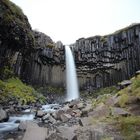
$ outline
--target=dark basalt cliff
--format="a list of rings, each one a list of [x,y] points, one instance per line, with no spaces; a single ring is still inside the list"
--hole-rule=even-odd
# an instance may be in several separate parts
[[[28,21],[26,16],[23,14],[21,9],[14,4],[8,0],[1,0],[0,3],[0,76],[2,79],[3,75],[4,67],[9,67],[9,68],[13,67],[16,62],[16,59],[19,52],[23,54],[24,55],[26,54],[27,50],[33,47],[34,47],[34,38],[32,32],[31,27]]]
[[[140,69],[140,55],[139,57],[140,51],[140,24],[135,24],[114,33],[110,35],[104,36],[98,36],[87,38],[82,38],[78,40],[73,44],[71,46],[75,59],[77,70],[80,88],[83,89],[89,90],[89,91],[97,88],[104,87],[116,84],[121,81],[129,78],[133,76],[136,71]],[[61,42],[53,43],[52,40],[42,33],[34,32],[35,40],[36,47],[32,50],[29,56],[28,63],[26,60],[22,66],[21,71],[19,74],[27,83],[38,85],[44,85],[65,86],[65,55],[64,46]],[[17,69],[20,67],[17,65]],[[19,71],[18,69],[16,73]]]
[[[22,80],[28,83],[33,85],[44,86],[48,85],[59,86],[65,86],[65,56],[64,45],[60,42],[54,43],[50,37],[40,32],[34,31],[32,30],[27,18],[23,13],[21,9],[8,0],[1,0],[0,3],[0,78],[3,79],[3,72],[5,68],[9,68],[13,70]],[[136,71],[140,69],[140,24],[135,24],[109,35],[103,36],[96,36],[88,38],[82,38],[78,40],[73,44],[71,46],[74,55],[77,68],[79,83],[81,89],[91,90],[102,87],[113,85],[125,79],[128,79],[133,76]]]
[[[120,30],[112,34],[105,36],[97,36],[84,39],[84,38],[77,40],[75,44],[71,45],[73,48],[77,65],[78,77],[79,77],[80,85],[85,88],[90,90],[91,89],[109,86],[117,83],[125,79],[128,79],[133,76],[136,71],[140,69],[140,24],[134,24],[126,28]]]

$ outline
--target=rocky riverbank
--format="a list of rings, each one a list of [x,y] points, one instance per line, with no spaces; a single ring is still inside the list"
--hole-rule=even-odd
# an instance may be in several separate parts
[[[57,104],[45,105],[40,108],[33,108],[31,112],[34,111],[34,119],[31,121],[21,121],[18,127],[18,131],[13,132],[13,134],[5,135],[4,140],[63,140],[139,140],[140,134],[140,113],[139,109],[140,105],[140,100],[139,91],[140,85],[139,83],[140,79],[140,75],[137,75],[129,81],[124,81],[119,84],[120,90],[114,93],[114,92],[106,94],[100,95],[96,98],[90,97],[77,100],[74,100],[70,102],[66,102],[61,104]],[[100,92],[101,94],[101,89]]]

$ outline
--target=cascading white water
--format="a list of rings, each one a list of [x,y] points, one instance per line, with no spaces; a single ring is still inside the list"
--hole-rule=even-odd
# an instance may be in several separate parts
[[[79,93],[78,86],[77,76],[75,66],[73,55],[71,50],[69,46],[65,46],[66,60],[66,82],[67,94],[66,101],[70,101],[76,99],[80,98],[79,97]]]

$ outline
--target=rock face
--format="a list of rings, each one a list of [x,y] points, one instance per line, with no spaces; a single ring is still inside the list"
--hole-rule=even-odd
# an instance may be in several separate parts
[[[0,122],[7,121],[8,121],[9,117],[6,111],[4,111],[1,107],[0,109]]]
[[[90,90],[96,88],[104,87],[112,85],[124,80],[128,79],[135,74],[136,71],[140,69],[140,64],[139,66],[140,58],[139,54],[140,52],[140,43],[139,45],[140,37],[140,24],[136,24],[128,27],[124,29],[118,31],[110,35],[104,36],[98,36],[87,38],[82,38],[76,41],[76,43],[72,45],[75,56],[76,61],[78,70],[78,74],[80,86]]]
[[[139,47],[140,35],[140,25],[138,24],[126,28],[107,36],[97,36],[84,39],[84,38],[78,40],[73,44],[71,45],[75,58],[77,69],[79,84],[81,89],[85,89],[90,92],[95,89],[108,86],[113,85],[123,80],[128,79],[134,75],[136,71],[140,69],[140,64],[139,66],[140,59],[139,55],[140,51]],[[65,56],[64,45],[60,42],[54,44],[50,38],[46,39],[48,37],[43,34],[35,32],[35,40],[38,40],[36,44],[37,44],[36,48],[32,52],[31,50],[29,61],[22,64],[21,70],[17,69],[16,73],[19,72],[19,76],[23,79],[29,83],[37,85],[46,85],[65,86]]]
[[[11,2],[7,0],[1,0],[0,3],[0,68],[0,78],[3,79],[3,68],[7,66],[13,69],[16,74],[24,81],[30,84],[35,85],[44,86],[49,85],[65,87],[65,54],[64,45],[60,42],[54,43],[50,37],[40,32],[34,31],[33,32],[31,28],[26,16],[22,12],[20,8],[16,6]],[[128,27],[118,31],[112,34],[104,36],[96,36],[88,38],[82,38],[78,39],[75,43],[70,45],[73,51],[75,58],[77,68],[79,84],[81,89],[85,89],[89,92],[95,89],[108,86],[113,85],[123,80],[127,80],[132,76],[140,69],[140,55],[139,57],[140,49],[140,24],[135,24]]]
[[[51,39],[51,38],[40,32],[34,31],[35,43],[35,47],[29,52],[28,56],[22,56],[24,55],[20,54],[15,65],[15,73],[24,80],[30,84],[44,86],[49,84],[50,85],[54,85],[59,86],[63,84],[64,82],[64,63],[60,62],[63,59],[60,57],[60,53],[61,51],[56,49],[56,47],[54,43]],[[27,59],[24,59],[25,58]]]

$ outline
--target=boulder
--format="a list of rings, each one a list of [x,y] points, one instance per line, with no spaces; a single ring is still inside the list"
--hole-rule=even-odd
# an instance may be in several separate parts
[[[69,140],[67,139],[60,134],[56,133],[52,133],[46,140]]]
[[[3,122],[8,121],[9,117],[7,112],[1,108],[0,109],[0,122]]]
[[[112,107],[111,112],[113,116],[126,116],[130,115],[130,113],[126,111],[122,108],[116,107]]]
[[[36,113],[36,117],[40,117],[40,118],[44,116],[45,114],[42,110],[38,110]]]
[[[96,130],[92,127],[88,126],[89,127],[82,127],[78,129],[75,131],[75,135],[72,140],[101,140],[102,138],[102,132]]]
[[[57,129],[58,132],[63,135],[66,139],[71,140],[72,140],[72,139],[75,135],[75,130],[77,130],[79,126],[75,125],[71,127],[63,126],[59,126]]]
[[[119,100],[120,97],[118,95],[118,98],[115,94],[115,96],[111,96],[111,97],[107,99],[105,104],[109,106],[113,106],[117,104],[118,104]]]
[[[79,119],[79,124],[82,126],[88,126],[93,124],[93,117],[91,116],[87,116],[89,117],[84,117]]]
[[[47,115],[43,116],[42,121],[46,123],[50,123],[55,124],[56,122],[56,120],[48,113]]]
[[[125,80],[120,83],[119,84],[119,85],[121,89],[132,84],[133,83],[129,80]]]
[[[73,112],[72,116],[77,117],[81,117],[82,111],[78,109],[77,110],[73,110]]]
[[[72,118],[71,115],[64,113],[63,115],[62,113],[60,117],[62,122],[66,122],[70,119]]]
[[[74,100],[69,103],[69,107],[72,108],[81,102],[78,100]]]
[[[93,111],[88,113],[89,116],[96,117],[104,117],[109,116],[110,112],[110,110],[108,106],[103,103],[100,103]]]
[[[56,112],[52,113],[52,115],[56,120],[60,120],[61,119],[61,115],[64,114],[64,110],[57,110],[59,111],[54,111]]]
[[[140,74],[140,70],[138,71],[136,71],[135,76],[138,76]]]
[[[89,112],[93,110],[93,107],[91,103],[87,103],[89,104],[86,104],[85,108],[82,109],[82,112]]]
[[[83,102],[81,102],[77,104],[77,108],[81,110],[82,108],[83,110],[84,106]]]
[[[36,123],[32,122],[28,122],[30,121],[26,122],[26,131],[24,135],[22,140],[46,140],[48,132],[47,128],[39,127]]]
[[[49,122],[53,124],[55,124],[57,122],[51,115],[49,118]]]
[[[43,121],[48,120],[49,120],[50,116],[49,112],[48,114],[44,115],[42,118]]]

